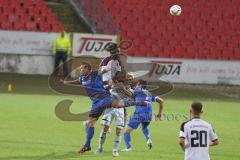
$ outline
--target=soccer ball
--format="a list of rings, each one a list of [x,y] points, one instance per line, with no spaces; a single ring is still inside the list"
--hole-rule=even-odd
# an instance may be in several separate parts
[[[170,14],[174,16],[179,16],[181,14],[182,10],[180,6],[178,5],[175,5],[171,6],[170,10]]]

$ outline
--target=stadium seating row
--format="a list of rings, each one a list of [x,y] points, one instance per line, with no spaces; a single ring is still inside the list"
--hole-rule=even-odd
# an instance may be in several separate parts
[[[25,30],[30,31],[51,32],[58,32],[62,30],[63,29],[63,25],[57,21],[56,17],[52,14],[51,10],[45,5],[45,0],[23,0],[25,1],[19,0],[0,0],[0,29],[5,30],[19,30],[23,31]]]
[[[219,59],[230,60],[239,60],[240,55],[239,32],[239,15],[240,15],[238,7],[240,5],[240,1],[230,0],[231,1],[205,0],[200,1],[196,0],[189,1],[179,0],[178,3],[183,9],[181,16],[177,17],[171,16],[169,13],[169,7],[176,2],[172,0],[164,1],[128,0],[121,0],[117,1],[113,0],[94,0],[97,4],[95,10],[91,7],[93,2],[87,0],[83,0],[83,6],[86,10],[88,16],[92,17],[92,18],[100,29],[104,27],[102,23],[102,19],[105,15],[106,10],[111,16],[117,25],[118,33],[125,39],[133,41],[134,46],[124,53],[135,56],[147,56],[183,58]]]

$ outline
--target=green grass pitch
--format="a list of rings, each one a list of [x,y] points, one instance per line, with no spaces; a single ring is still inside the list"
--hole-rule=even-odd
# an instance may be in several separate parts
[[[72,160],[76,159],[89,160],[103,160],[113,159],[111,152],[113,147],[114,131],[114,125],[111,126],[112,131],[107,137],[103,154],[98,156],[94,155],[94,151],[98,145],[98,139],[100,128],[100,120],[96,124],[96,128],[94,137],[92,141],[92,151],[80,156],[74,152],[83,145],[86,136],[81,122],[68,122],[60,120],[55,116],[54,109],[56,104],[63,99],[72,99],[74,102],[71,109],[72,113],[77,113],[87,111],[90,107],[90,101],[87,97],[73,96],[67,96],[54,94],[47,86],[47,77],[41,76],[14,75],[10,74],[0,74],[0,160]],[[239,117],[240,109],[239,100],[236,98],[226,98],[226,96],[234,97],[235,93],[239,93],[239,91],[235,86],[232,90],[227,90],[229,87],[224,88],[224,92],[218,92],[214,89],[210,90],[203,90],[203,86],[199,89],[193,90],[189,88],[182,89],[177,87],[172,93],[163,96],[165,108],[163,112],[169,117],[161,121],[153,121],[150,126],[151,138],[153,142],[153,149],[148,151],[145,140],[140,128],[132,133],[132,138],[133,152],[125,153],[120,152],[120,157],[115,158],[121,160],[131,159],[134,160],[150,160],[154,159],[163,160],[172,160],[183,159],[183,153],[178,145],[178,136],[180,124],[189,117],[189,106],[194,99],[201,99],[205,107],[202,118],[213,125],[219,137],[220,145],[210,149],[210,153],[212,160],[240,160],[240,124]],[[13,93],[7,93],[6,87],[10,80],[13,85]],[[134,108],[127,108],[130,116],[133,112]],[[123,135],[120,149],[124,148]],[[155,114],[157,111],[157,106],[153,105]],[[174,120],[172,115],[178,116]]]
[[[94,155],[93,150],[97,147],[100,128],[99,120],[96,126],[96,131],[92,143],[93,151],[87,153],[80,157],[75,154],[75,150],[83,144],[85,140],[85,134],[81,122],[65,122],[60,120],[55,116],[54,111],[55,104],[61,100],[68,98],[74,100],[72,108],[72,112],[78,113],[87,110],[91,104],[86,97],[77,97],[49,95],[8,94],[0,94],[0,123],[0,160],[34,160],[47,159],[51,160],[64,159],[113,159],[111,152],[113,146],[114,130],[114,125],[112,125],[112,131],[108,136],[105,144],[104,153],[98,156]],[[166,99],[164,111],[169,117],[161,122],[157,121],[153,121],[150,127],[151,135],[153,142],[153,149],[148,151],[141,129],[134,131],[132,135],[133,151],[128,153],[121,153],[117,159],[124,159],[129,158],[134,160],[149,159],[169,160],[176,159],[183,159],[183,154],[177,143],[178,138],[179,127],[188,115],[188,107],[192,100],[178,100]],[[205,109],[204,119],[212,123],[219,136],[220,145],[210,149],[212,159],[239,160],[240,155],[239,151],[240,147],[240,131],[239,127],[240,122],[237,114],[240,112],[239,103],[234,103],[218,101],[203,101]],[[171,114],[185,115],[178,121],[173,119]],[[134,108],[129,108],[128,111],[130,115]],[[121,148],[124,148],[124,143],[122,138]],[[156,113],[156,105],[154,110]]]

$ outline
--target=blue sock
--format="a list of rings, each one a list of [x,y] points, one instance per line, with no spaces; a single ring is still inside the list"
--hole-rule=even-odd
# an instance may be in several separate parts
[[[143,127],[145,128],[142,128],[142,131],[145,136],[146,140],[149,140],[150,139],[150,135],[149,130],[147,127]]]
[[[89,127],[87,131],[87,135],[86,140],[84,147],[90,147],[91,139],[93,138],[94,132],[94,127]]]
[[[126,132],[124,134],[124,138],[127,150],[129,148],[131,148],[131,138],[130,133]]]

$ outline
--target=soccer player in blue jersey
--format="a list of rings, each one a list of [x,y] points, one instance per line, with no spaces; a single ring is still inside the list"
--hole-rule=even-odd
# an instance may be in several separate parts
[[[85,89],[88,95],[92,101],[92,105],[87,122],[87,128],[86,130],[87,134],[86,141],[84,145],[81,149],[77,151],[80,154],[91,150],[90,144],[92,137],[93,139],[94,131],[94,125],[95,123],[102,114],[106,108],[115,107],[113,108],[118,108],[131,106],[136,104],[136,102],[132,101],[113,100],[109,93],[104,87],[101,79],[101,75],[100,71],[92,71],[91,66],[89,63],[83,62],[80,67],[80,75],[79,79],[71,81],[63,81],[64,84],[69,85],[73,84],[77,85],[78,84],[82,85]],[[139,102],[138,104],[142,106],[146,106],[147,102]]]
[[[136,105],[134,114],[133,115],[129,121],[126,129],[124,134],[124,138],[126,147],[123,151],[131,151],[132,149],[131,142],[131,138],[130,134],[133,129],[137,129],[140,124],[141,124],[142,128],[142,131],[145,136],[147,143],[148,148],[151,149],[152,147],[152,142],[150,138],[150,135],[148,127],[152,119],[152,102],[158,102],[159,104],[159,110],[157,115],[155,116],[160,119],[162,113],[163,105],[163,101],[160,97],[156,96],[153,96],[147,89],[146,91],[147,82],[142,80],[139,80],[133,94],[133,98],[134,98],[136,102],[145,101],[149,102],[148,103],[148,106],[143,108],[137,105]]]

